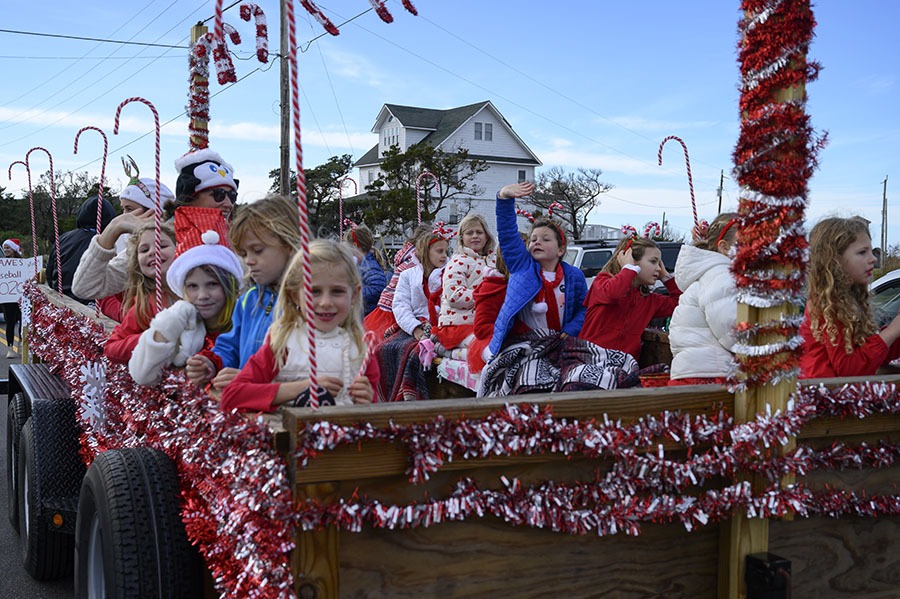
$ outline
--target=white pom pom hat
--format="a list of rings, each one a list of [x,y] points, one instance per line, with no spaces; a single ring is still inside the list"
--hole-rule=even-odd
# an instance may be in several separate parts
[[[227,227],[222,212],[216,208],[203,208],[191,206],[181,206],[175,212],[176,255],[166,274],[167,283],[170,291],[183,298],[185,277],[196,266],[209,265],[217,266],[232,274],[239,280],[243,277],[243,269],[241,261],[230,247],[228,239]]]
[[[154,179],[146,178],[132,178],[120,195],[120,199],[129,200],[149,209],[155,209],[156,193],[156,183]],[[160,207],[165,206],[166,202],[174,201],[175,197],[171,190],[164,184],[160,183]]]

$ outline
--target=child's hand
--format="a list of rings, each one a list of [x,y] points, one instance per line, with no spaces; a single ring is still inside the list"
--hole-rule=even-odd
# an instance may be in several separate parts
[[[633,250],[630,246],[624,251],[617,255],[617,260],[620,267],[624,267],[626,265],[634,264],[638,263],[634,259],[633,254]]]
[[[665,281],[665,280],[670,274],[667,270],[665,264],[661,261],[660,260],[659,267],[659,280],[661,281]]]
[[[187,359],[185,370],[185,374],[194,385],[202,387],[212,380],[215,375],[215,367],[210,359],[204,356],[197,354]]]
[[[318,379],[317,384],[321,387],[325,388],[335,399],[343,387],[343,383],[341,379],[331,376],[324,376]]]
[[[351,384],[348,390],[354,404],[371,404],[374,398],[374,391],[368,378],[364,376],[357,376]]]
[[[215,376],[212,381],[213,388],[220,391],[225,387],[236,377],[240,370],[235,368],[223,368]]]
[[[511,184],[503,187],[498,194],[498,197],[506,199],[524,197],[530,195],[534,192],[534,184],[530,182],[525,182],[523,183]]]

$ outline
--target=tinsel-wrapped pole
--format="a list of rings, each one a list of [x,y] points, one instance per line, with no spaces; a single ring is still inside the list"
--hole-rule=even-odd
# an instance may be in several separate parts
[[[193,46],[209,31],[205,25],[197,24],[191,28],[191,50],[189,54],[189,68],[190,72],[188,112],[190,120],[189,125],[189,147],[193,150],[208,148],[209,94],[208,67],[204,70],[201,64],[204,60],[208,63],[208,57],[198,57]]]
[[[807,255],[804,221],[809,179],[816,165],[816,154],[821,142],[816,140],[806,110],[805,84],[815,78],[819,66],[806,60],[815,24],[810,0],[742,0],[743,18],[738,26],[742,36],[739,43],[741,132],[734,152],[734,175],[741,188],[737,253],[732,268],[738,292],[737,340],[736,355],[738,370],[731,383],[735,388],[735,421],[751,420],[759,412],[784,410],[798,376],[799,316]],[[737,512],[722,537],[730,556],[720,576],[720,596],[739,597],[743,583],[744,555],[769,549],[767,521]],[[780,451],[789,451],[796,444],[792,438]],[[755,491],[763,481],[751,479]]]

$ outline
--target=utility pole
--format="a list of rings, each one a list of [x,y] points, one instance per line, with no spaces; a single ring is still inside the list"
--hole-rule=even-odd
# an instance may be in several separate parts
[[[719,186],[717,190],[718,202],[718,209],[717,214],[721,214],[722,210],[722,200],[724,180],[724,171],[723,168],[720,172],[720,181]]]
[[[881,241],[881,266],[884,267],[884,261],[887,255],[887,246],[888,242],[887,235],[887,201],[886,190],[888,177],[886,174],[883,184],[883,203],[882,218]]]
[[[666,214],[664,211],[662,214],[662,219],[660,231],[661,233],[660,237],[662,237],[666,235]]]
[[[291,106],[289,96],[289,89],[290,65],[289,60],[291,50],[289,40],[288,24],[286,2],[291,0],[280,0],[280,52],[281,56],[280,71],[280,94],[281,116],[280,139],[280,177],[279,181],[280,195],[290,197],[290,140]]]

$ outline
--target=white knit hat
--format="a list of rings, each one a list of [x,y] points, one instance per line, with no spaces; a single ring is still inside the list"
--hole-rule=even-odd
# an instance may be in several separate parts
[[[166,274],[168,288],[179,297],[183,297],[185,279],[188,273],[197,266],[208,265],[217,266],[230,273],[240,280],[244,274],[241,261],[229,246],[227,228],[222,212],[215,208],[203,208],[191,206],[181,206],[175,210],[176,255]]]
[[[238,184],[234,177],[233,167],[222,159],[220,155],[213,150],[207,148],[187,153],[175,161],[175,166],[179,173],[176,184],[176,198],[183,198],[191,197],[197,192],[216,187],[227,186],[237,192]]]
[[[156,193],[156,185],[155,180],[148,178],[141,178],[139,179],[132,179],[127,187],[120,193],[120,200],[130,200],[146,208],[151,209],[155,209]],[[160,183],[160,206],[165,206],[166,202],[174,201],[174,195],[167,185]]]

